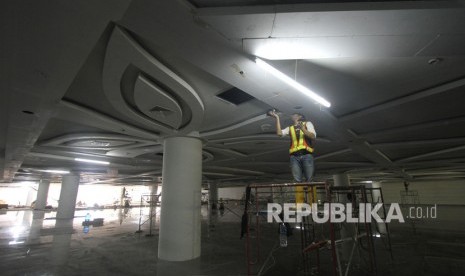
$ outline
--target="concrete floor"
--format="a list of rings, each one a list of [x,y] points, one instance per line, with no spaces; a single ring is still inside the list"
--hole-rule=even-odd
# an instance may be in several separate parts
[[[141,208],[77,211],[74,221],[58,221],[54,219],[56,212],[41,213],[29,210],[13,211],[0,211],[0,275],[246,275],[245,242],[239,238],[241,206],[231,204],[223,215],[218,214],[209,221],[206,206],[202,210],[202,256],[197,260],[180,263],[170,263],[157,260],[157,242],[158,220],[154,226],[154,236],[145,236],[149,233],[148,224],[144,224],[142,234],[137,232]],[[391,224],[391,232],[394,260],[390,261],[388,253],[385,249],[382,238],[375,239],[378,270],[378,275],[465,275],[465,207],[438,206],[438,218],[415,221],[415,223]],[[302,275],[302,264],[299,251],[300,245],[300,230],[296,229],[293,236],[289,238],[289,248],[278,248],[278,237],[276,225],[263,225],[261,232],[261,262],[251,269],[256,273],[261,270],[262,275]],[[320,252],[321,260],[320,275],[330,275],[331,268],[329,250],[323,248]],[[104,225],[100,227],[91,227],[85,231],[82,223],[87,212],[91,214],[92,218],[104,218]],[[349,275],[369,275],[363,257],[355,262]],[[148,213],[148,208],[144,208],[142,213]]]

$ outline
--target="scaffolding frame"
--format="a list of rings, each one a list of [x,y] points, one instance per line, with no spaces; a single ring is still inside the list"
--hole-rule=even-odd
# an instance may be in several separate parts
[[[366,238],[367,247],[365,251],[368,253],[369,265],[371,275],[378,275],[375,250],[374,237],[375,236],[373,228],[376,230],[378,237],[385,236],[387,241],[385,245],[386,250],[389,251],[391,261],[393,261],[392,245],[390,236],[389,225],[384,222],[383,224],[387,233],[384,233],[380,230],[377,222],[367,222],[366,219],[362,222],[354,223],[355,233],[353,237],[348,237],[337,240],[335,238],[335,224],[330,222],[331,240],[332,245],[334,248],[337,242],[341,243],[353,240],[354,243],[349,258],[347,266],[343,269],[340,263],[340,258],[336,254],[337,263],[333,263],[333,275],[348,275],[353,259],[355,248],[357,246],[362,246],[363,238]],[[352,186],[341,186],[335,187],[333,186],[328,188],[328,202],[345,202],[339,198],[343,195],[350,199],[346,203],[350,202],[355,209],[359,209],[357,203],[370,203],[374,204],[378,203],[382,203],[382,219],[386,219],[387,213],[383,194],[381,188],[369,188],[362,185],[356,185]],[[374,200],[374,191],[380,192],[378,200]],[[347,197],[349,193],[351,197]],[[356,214],[359,212],[352,212]]]
[[[271,198],[274,199],[274,188],[280,188],[281,190],[280,194],[283,195],[282,188],[288,188],[303,187],[304,199],[304,203],[313,202],[317,201],[314,196],[317,191],[317,189],[324,190],[328,183],[326,182],[305,182],[301,183],[264,184],[249,185],[247,189],[253,190],[255,193],[255,197],[251,199],[252,198],[246,196],[245,208],[244,212],[247,216],[248,222],[245,234],[246,238],[246,247],[247,271],[248,275],[252,275],[252,266],[258,264],[260,259],[260,245],[259,241],[260,237],[260,214],[263,213],[260,209],[260,203],[261,201],[260,194],[270,194],[270,192],[260,192],[260,189],[268,188],[271,189]],[[308,272],[310,268],[309,256],[311,253],[315,253],[317,269],[319,269],[319,250],[313,250],[311,246],[315,239],[315,235],[313,222],[311,222],[304,217],[302,217],[302,221],[300,224],[301,233],[300,237],[301,241],[301,253],[303,261],[304,271]],[[255,215],[255,237],[251,236],[251,229],[250,227],[253,215]],[[254,238],[257,240],[255,252],[255,258],[252,257],[251,240]],[[249,210],[248,205],[255,205],[255,210]],[[263,201],[267,203],[270,201],[269,197]],[[296,193],[293,191],[286,191],[283,193]]]
[[[416,206],[420,204],[420,199],[419,192],[416,190],[409,190],[408,187],[404,190],[400,191],[401,202],[401,206],[403,210],[407,213],[409,209],[409,207],[414,206]],[[420,223],[421,220],[417,218],[413,217],[409,217],[409,219],[408,220],[413,230],[413,233],[417,234],[417,223]]]
[[[271,194],[272,202],[274,199],[274,188],[288,188],[303,187],[304,197],[304,203],[321,203],[320,198],[329,203],[329,218],[331,215],[331,203],[345,202],[340,197],[349,194],[353,195],[351,199],[353,206],[358,206],[357,203],[378,203],[381,199],[382,207],[382,214],[386,219],[386,210],[383,196],[381,188],[368,188],[364,186],[346,186],[338,187],[330,186],[328,182],[308,182],[302,183],[262,184],[248,185],[246,192],[250,195],[246,197],[244,212],[247,222],[245,234],[246,238],[246,243],[245,247],[246,255],[247,275],[252,275],[252,268],[259,263],[261,258],[260,245],[260,216],[264,214],[259,205],[270,202],[270,196],[265,199],[261,198],[261,194]],[[372,223],[367,221],[355,223],[355,233],[354,237],[347,237],[337,240],[336,235],[338,223],[327,222],[329,230],[329,239],[317,240],[315,230],[315,222],[308,217],[303,216],[300,225],[301,251],[303,268],[305,275],[311,275],[312,269],[316,269],[319,274],[320,270],[320,250],[326,247],[330,250],[332,270],[334,276],[348,275],[353,259],[355,248],[361,247],[364,239],[366,239],[366,246],[364,249],[368,254],[370,274],[377,275],[377,268]],[[347,266],[343,269],[340,262],[337,246],[348,241],[354,241]],[[385,246],[390,253],[391,260],[393,260],[392,248],[388,224],[384,223],[386,231],[385,235],[387,239],[387,246]],[[378,191],[381,196],[376,202],[373,196],[373,191]],[[310,259],[312,253],[315,259],[313,268]],[[252,239],[256,239],[255,248],[252,248]],[[267,192],[261,192],[260,189],[271,189]],[[254,226],[254,236],[251,232],[251,225]],[[375,228],[381,237],[381,232],[375,225]],[[251,198],[252,191],[254,192],[256,198]],[[320,197],[316,196],[318,194],[323,194]],[[359,256],[361,257],[360,249],[359,249]]]
[[[402,190],[400,191],[401,201],[401,205],[415,205],[420,204],[419,195],[419,194],[417,190]]]
[[[140,228],[146,223],[149,222],[149,233],[145,235],[148,236],[153,236],[153,218],[156,217],[157,213],[156,208],[158,206],[160,194],[142,194],[141,197],[141,201],[140,212],[139,216],[138,229],[135,233],[140,233],[144,231]],[[142,221],[143,215],[143,207],[149,207],[149,213],[148,218],[144,221]]]

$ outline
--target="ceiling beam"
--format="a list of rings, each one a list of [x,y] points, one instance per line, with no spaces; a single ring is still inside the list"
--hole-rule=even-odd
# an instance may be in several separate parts
[[[433,164],[454,165],[461,164],[465,164],[465,158],[461,157],[463,158],[453,158],[439,159],[423,161],[410,162],[404,165],[405,166],[413,166],[418,165],[420,166]]]
[[[204,170],[212,172],[214,170],[220,172],[233,173],[239,175],[243,175],[260,176],[265,174],[264,172],[253,170],[238,169],[238,168],[225,167],[217,166],[206,165],[202,167]]]
[[[465,141],[465,137],[460,137],[456,138],[452,138],[436,139],[424,140],[406,141],[390,142],[384,143],[370,144],[375,148],[389,148],[393,147],[397,148],[402,147],[406,147],[410,148],[416,146],[424,146],[442,144],[442,145],[446,144],[455,143],[464,143]]]
[[[56,117],[67,121],[90,126],[100,129],[126,135],[138,137],[145,139],[158,141],[159,137],[158,133],[145,130],[109,116],[97,111],[64,99],[60,101],[56,115]]]
[[[346,153],[352,152],[352,149],[345,149],[341,150],[333,152],[320,155],[315,157],[314,159],[316,160],[320,160],[326,158],[335,156],[340,155]]]
[[[431,152],[423,154],[421,154],[405,158],[399,159],[394,162],[398,163],[403,163],[408,162],[412,160],[422,159],[423,158],[430,157],[443,154],[448,153],[465,150],[465,145],[460,146],[456,147],[440,150]]]
[[[414,131],[429,128],[442,127],[456,124],[465,123],[465,116],[458,116],[458,117],[436,120],[428,122],[420,123],[385,129],[383,129],[376,131],[364,133],[358,133],[358,135],[365,137],[376,137],[406,132],[407,131]]]
[[[253,142],[253,143],[261,141],[268,142],[280,142],[278,143],[284,142],[288,143],[289,141],[286,139],[281,139],[284,137],[280,137],[275,134],[260,134],[256,135],[240,136],[226,138],[214,139],[209,140],[209,143],[214,143],[226,145],[230,145],[246,143]],[[318,142],[330,143],[332,141],[331,140],[325,137],[320,137],[320,136],[315,139]]]
[[[216,147],[210,146],[206,146],[205,148],[206,150],[217,151],[222,152],[229,155],[233,155],[241,157],[247,157],[248,155],[239,151],[231,149]]]
[[[375,163],[374,165],[378,167],[394,170],[399,176],[404,178],[409,179],[410,177],[402,168],[393,162],[381,151],[377,149],[373,148],[371,144],[351,130],[347,128],[345,124],[337,119],[330,111],[324,109],[323,113],[327,116],[325,116],[325,121],[326,125],[334,130],[333,136],[335,137],[329,136],[329,138],[335,141],[339,141],[344,144],[355,153]]]
[[[382,111],[387,109],[396,107],[401,105],[406,104],[439,94],[461,87],[465,85],[465,77],[455,80],[433,87],[424,90],[405,96],[401,97],[379,104],[339,117],[338,120],[342,122],[346,122],[352,120],[369,115],[370,114]]]
[[[461,164],[463,165],[450,166],[434,167],[430,168],[424,167],[416,169],[409,169],[408,172],[413,174],[417,173],[421,173],[438,172],[460,172],[464,170],[465,170],[465,164]]]
[[[201,132],[199,136],[204,137],[212,136],[232,131],[250,124],[264,120],[268,118],[268,114],[261,114],[259,115],[258,115],[248,119],[229,126],[218,129]]]
[[[148,171],[134,175],[130,175],[117,177],[105,180],[98,180],[85,183],[82,184],[106,184],[113,183],[117,181],[123,180],[140,177],[149,176],[161,176],[162,170],[160,169],[161,170]]]

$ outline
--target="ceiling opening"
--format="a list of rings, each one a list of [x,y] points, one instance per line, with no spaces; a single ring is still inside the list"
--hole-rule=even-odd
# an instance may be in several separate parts
[[[232,88],[217,95],[218,99],[219,98],[235,105],[239,105],[252,100],[256,98],[247,93],[235,87]]]

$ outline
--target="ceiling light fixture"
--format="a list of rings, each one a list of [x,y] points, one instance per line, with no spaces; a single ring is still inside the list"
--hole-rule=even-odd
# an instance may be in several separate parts
[[[256,58],[255,61],[258,66],[265,70],[279,79],[284,82],[311,98],[320,104],[324,106],[329,108],[331,105],[328,101],[319,95],[294,80],[275,68],[259,58]]]
[[[346,56],[348,55],[347,51],[340,49],[341,37],[283,37],[281,38],[259,38],[243,39],[243,45],[245,52],[251,53],[255,56],[268,60],[296,60],[318,59],[339,57],[342,55]]]
[[[55,174],[69,174],[70,172],[71,171],[63,170],[57,170],[49,169],[47,170],[40,170],[43,172]]]
[[[95,160],[79,158],[75,158],[74,160],[76,161],[88,163],[100,164],[105,165],[109,165],[110,163],[111,162],[103,161]]]

